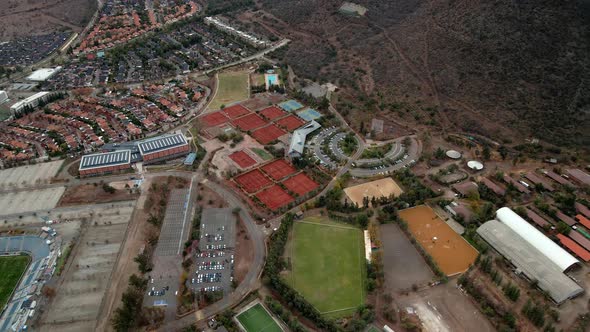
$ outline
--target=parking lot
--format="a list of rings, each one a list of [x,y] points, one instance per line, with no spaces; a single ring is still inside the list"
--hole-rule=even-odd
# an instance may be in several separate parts
[[[234,259],[234,252],[236,236],[236,218],[231,209],[227,208],[217,209],[210,208],[203,210],[201,221],[201,238],[199,244],[199,252],[195,254],[196,265],[196,269],[190,278],[190,283],[189,287],[195,292],[225,292],[230,291],[233,279]]]
[[[110,205],[94,209],[92,213],[69,214],[70,221],[83,222],[87,225],[76,238],[78,238],[77,244],[71,253],[71,262],[63,272],[63,280],[51,305],[45,309],[36,331],[87,331],[94,330],[102,299],[109,284],[109,280],[129,221],[135,205],[121,205],[113,207]],[[77,223],[63,221],[55,226],[61,236],[61,226],[72,225]]]
[[[386,224],[380,226],[381,239],[383,246],[383,258],[385,278],[386,284],[389,289],[396,292],[411,289],[414,285],[420,287],[433,280],[434,275],[425,261],[407,237],[396,224]],[[404,273],[400,273],[400,269],[403,269]]]
[[[311,139],[310,144],[313,148],[314,154],[317,160],[319,160],[321,165],[328,168],[335,168],[338,166],[338,162],[330,158],[326,153],[322,152],[322,146],[326,140],[333,136],[339,129],[336,127],[329,127],[331,128],[322,129],[318,135]]]
[[[0,195],[0,215],[9,215],[32,211],[45,210],[53,209],[57,204],[65,189],[65,187],[56,187],[54,188],[42,189],[38,190],[22,191],[13,193],[9,193]]]
[[[29,187],[38,184],[48,184],[49,182],[57,173],[64,161],[64,160],[50,162],[5,169],[0,171],[0,190],[7,190],[15,188]]]

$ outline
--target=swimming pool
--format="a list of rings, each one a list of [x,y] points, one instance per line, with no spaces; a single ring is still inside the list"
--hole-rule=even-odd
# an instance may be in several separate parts
[[[277,85],[279,84],[278,79],[278,75],[276,74],[265,74],[266,82],[265,81],[267,90],[270,86]]]

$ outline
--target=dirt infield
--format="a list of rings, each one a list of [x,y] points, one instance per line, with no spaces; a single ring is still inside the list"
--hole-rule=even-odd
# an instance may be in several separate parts
[[[271,125],[258,129],[252,132],[252,136],[259,142],[264,145],[268,144],[276,140],[281,136],[287,133],[272,123]]]
[[[247,114],[251,112],[246,108],[241,105],[237,105],[231,106],[223,109],[222,112],[231,119],[235,119]]]
[[[304,195],[314,190],[320,185],[311,179],[304,173],[300,173],[296,175],[287,179],[283,183],[289,191],[296,193],[298,195]]]
[[[242,150],[233,153],[229,155],[229,159],[230,157],[239,167],[243,168],[247,168],[256,164],[256,161],[245,152]]]
[[[466,271],[474,262],[477,257],[478,253],[473,247],[436,215],[430,207],[423,205],[399,211],[399,216],[408,224],[408,228],[415,238],[418,243],[432,256],[440,268],[446,275],[451,276]]]
[[[241,130],[244,131],[249,131],[254,129],[259,128],[267,124],[267,122],[258,115],[253,113],[242,117],[235,120],[233,120],[233,124]]]
[[[276,123],[280,126],[286,129],[291,132],[292,131],[300,127],[304,124],[305,124],[305,121],[296,116],[292,115],[290,115],[277,121]]]
[[[261,111],[260,112],[261,115],[266,118],[270,120],[272,120],[283,116],[287,114],[286,112],[279,108],[275,106],[271,106],[266,108]]]
[[[396,197],[403,193],[402,189],[397,184],[392,178],[389,177],[346,188],[344,190],[346,194],[352,202],[362,206],[364,197],[368,197],[370,198],[374,197],[378,198],[383,196],[388,197],[393,194]]]
[[[279,181],[287,176],[296,172],[295,168],[283,159],[278,159],[259,168],[273,179]]]
[[[219,111],[220,112],[216,112],[208,114],[200,118],[200,121],[204,123],[205,125],[210,127],[214,126],[218,126],[222,124],[227,123],[229,120],[227,116],[223,113]]]
[[[235,180],[245,191],[249,193],[253,193],[273,183],[258,169],[254,169],[254,170],[247,172],[236,177]]]
[[[281,187],[277,185],[273,185],[273,186],[263,190],[255,195],[268,209],[273,210],[284,206],[292,202],[295,199],[281,188]]]

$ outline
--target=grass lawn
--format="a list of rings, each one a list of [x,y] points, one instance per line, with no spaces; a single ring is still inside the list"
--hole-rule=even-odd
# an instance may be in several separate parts
[[[267,150],[256,148],[252,148],[251,150],[255,153],[261,158],[266,161],[267,160],[269,160],[273,158],[271,154],[266,151]]]
[[[265,81],[264,74],[256,73],[255,73],[251,75],[251,76],[253,84],[257,86],[265,85]]]
[[[236,102],[244,100],[249,98],[249,74],[245,71],[241,71],[239,72],[226,72],[218,74],[218,87],[214,98],[209,105],[209,109],[217,110],[223,105],[227,105]]]
[[[29,256],[21,255],[23,256],[4,256],[0,257],[0,308],[4,307],[8,301],[11,294],[27,267],[30,259]]]
[[[237,316],[237,319],[247,332],[282,332],[282,330],[262,305],[259,303]]]
[[[363,238],[361,230],[348,225],[332,222],[325,218],[306,218],[303,222],[295,222],[292,234],[286,249],[286,253],[291,262],[291,270],[285,279],[323,314],[334,318],[350,315],[360,305],[364,303],[365,297],[364,280],[366,276]]]

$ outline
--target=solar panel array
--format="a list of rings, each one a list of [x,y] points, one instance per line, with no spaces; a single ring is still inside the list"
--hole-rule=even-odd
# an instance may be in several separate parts
[[[139,144],[140,153],[143,155],[160,151],[188,144],[186,140],[182,134],[175,134],[177,135],[166,136],[144,141]]]
[[[113,152],[89,155],[83,156],[80,165],[80,170],[89,169],[98,167],[119,165],[130,162],[131,150],[122,150]]]

